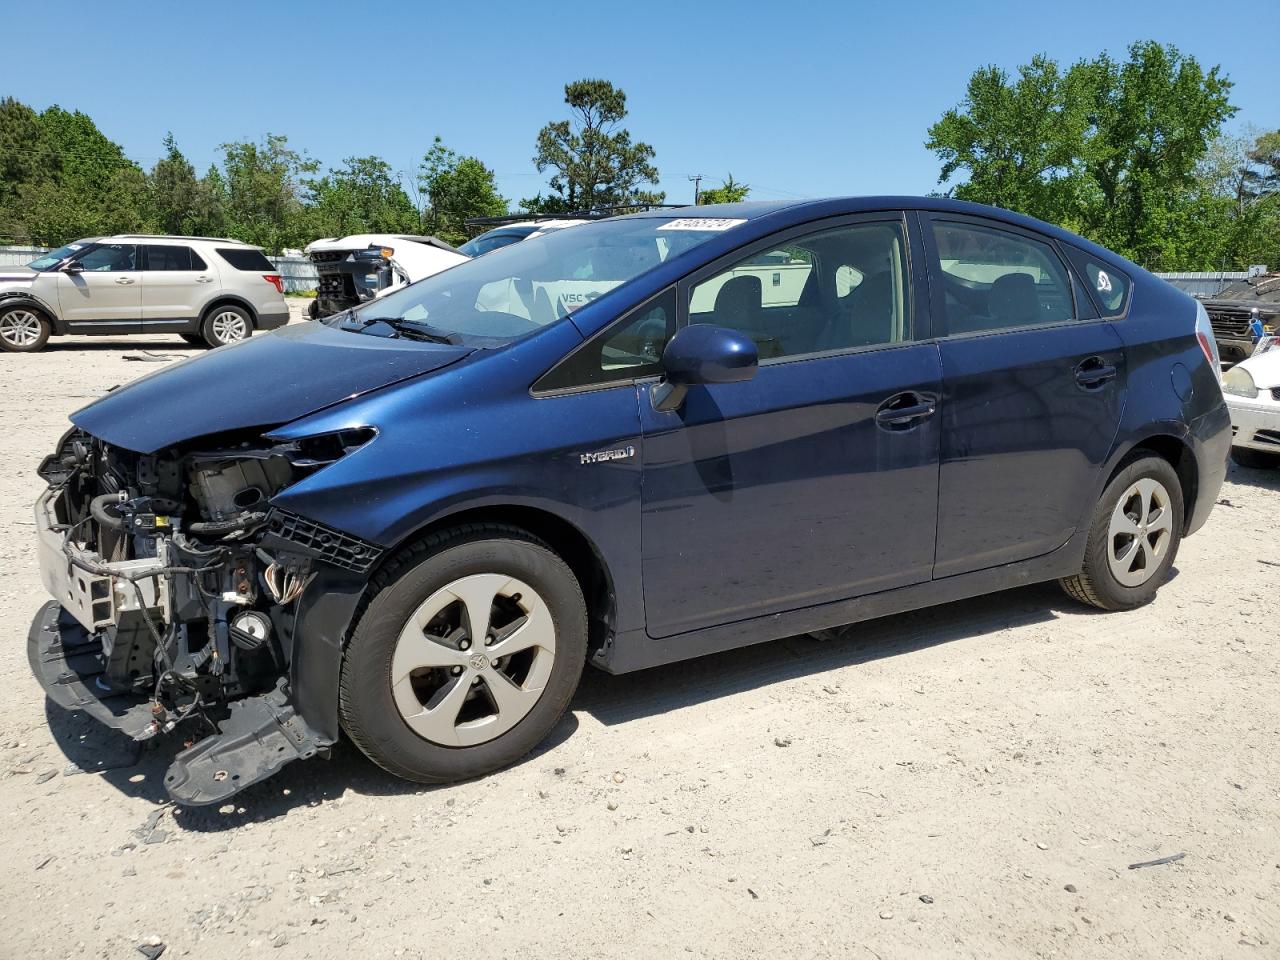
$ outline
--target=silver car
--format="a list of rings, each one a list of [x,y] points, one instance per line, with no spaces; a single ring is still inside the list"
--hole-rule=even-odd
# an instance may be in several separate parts
[[[190,342],[218,346],[246,338],[256,330],[270,330],[288,323],[289,311],[283,296],[283,278],[258,247],[222,238],[122,235],[80,240],[50,252],[23,267],[0,267],[0,351],[33,352],[42,348],[50,336],[79,335],[179,334]]]

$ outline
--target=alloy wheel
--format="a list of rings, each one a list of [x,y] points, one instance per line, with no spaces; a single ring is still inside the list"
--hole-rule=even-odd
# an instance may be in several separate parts
[[[555,629],[549,608],[536,591],[522,581],[500,574],[478,574],[458,579],[431,594],[415,611],[399,636],[392,659],[390,680],[397,709],[410,729],[429,742],[448,747],[467,747],[487,742],[507,732],[528,715],[541,696],[551,674],[555,656]]]
[[[214,316],[212,323],[212,330],[215,337],[218,341],[224,344],[243,340],[248,334],[247,324],[244,317],[238,313],[231,311],[224,311]]]
[[[1108,560],[1111,573],[1121,585],[1132,588],[1143,585],[1153,576],[1168,550],[1173,538],[1173,521],[1168,490],[1158,481],[1149,477],[1138,480],[1124,491],[1111,516],[1108,535]]]
[[[16,308],[0,316],[0,338],[13,347],[22,348],[33,346],[39,339],[41,332],[41,320],[34,312]]]

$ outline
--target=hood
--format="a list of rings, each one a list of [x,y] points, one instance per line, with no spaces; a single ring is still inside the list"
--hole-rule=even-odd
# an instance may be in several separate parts
[[[15,283],[30,283],[39,274],[35,271],[25,266],[0,266],[0,284]]]
[[[148,454],[186,440],[227,431],[284,424],[338,402],[445,367],[467,356],[474,348],[398,340],[337,330],[318,323],[301,323],[235,343],[169,366],[113,391],[70,416],[73,424],[110,444]]]

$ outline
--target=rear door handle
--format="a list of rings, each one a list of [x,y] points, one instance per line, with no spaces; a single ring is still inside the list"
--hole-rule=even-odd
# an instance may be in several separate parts
[[[883,402],[877,409],[875,416],[876,423],[884,429],[906,429],[931,416],[937,411],[937,397],[930,394],[907,391],[893,396]]]
[[[200,276],[195,278],[197,283],[208,283],[213,282],[213,278],[206,276]]]
[[[1080,362],[1075,369],[1075,379],[1080,386],[1086,389],[1097,389],[1117,376],[1117,368],[1099,357],[1090,357]]]
[[[124,276],[115,278],[115,283],[123,285],[128,285],[134,283],[133,279],[129,277],[122,277]]]

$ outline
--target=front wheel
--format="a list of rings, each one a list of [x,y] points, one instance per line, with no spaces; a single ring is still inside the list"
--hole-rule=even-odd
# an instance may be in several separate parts
[[[586,608],[578,581],[566,564],[545,545],[515,528],[484,524],[433,535],[374,579],[372,600],[361,617],[345,653],[340,686],[340,709],[344,730],[368,757],[392,774],[418,782],[445,782],[483,775],[513,763],[546,738],[567,707],[583,670],[587,646]]]
[[[1231,458],[1237,465],[1248,468],[1261,469],[1269,469],[1280,467],[1280,454],[1238,446],[1231,446]]]
[[[206,317],[201,330],[202,339],[212,347],[217,347],[247,339],[252,333],[252,319],[246,311],[239,307],[228,305],[217,307]]]
[[[51,327],[48,320],[38,311],[24,305],[14,305],[0,311],[0,349],[9,352],[34,352],[40,350],[47,342],[51,333]]]
[[[1165,459],[1148,455],[1130,462],[1108,485],[1094,513],[1081,573],[1059,581],[1066,593],[1078,601],[1107,610],[1131,609],[1151,602],[1174,562],[1182,533],[1184,507],[1181,486],[1176,472]]]

